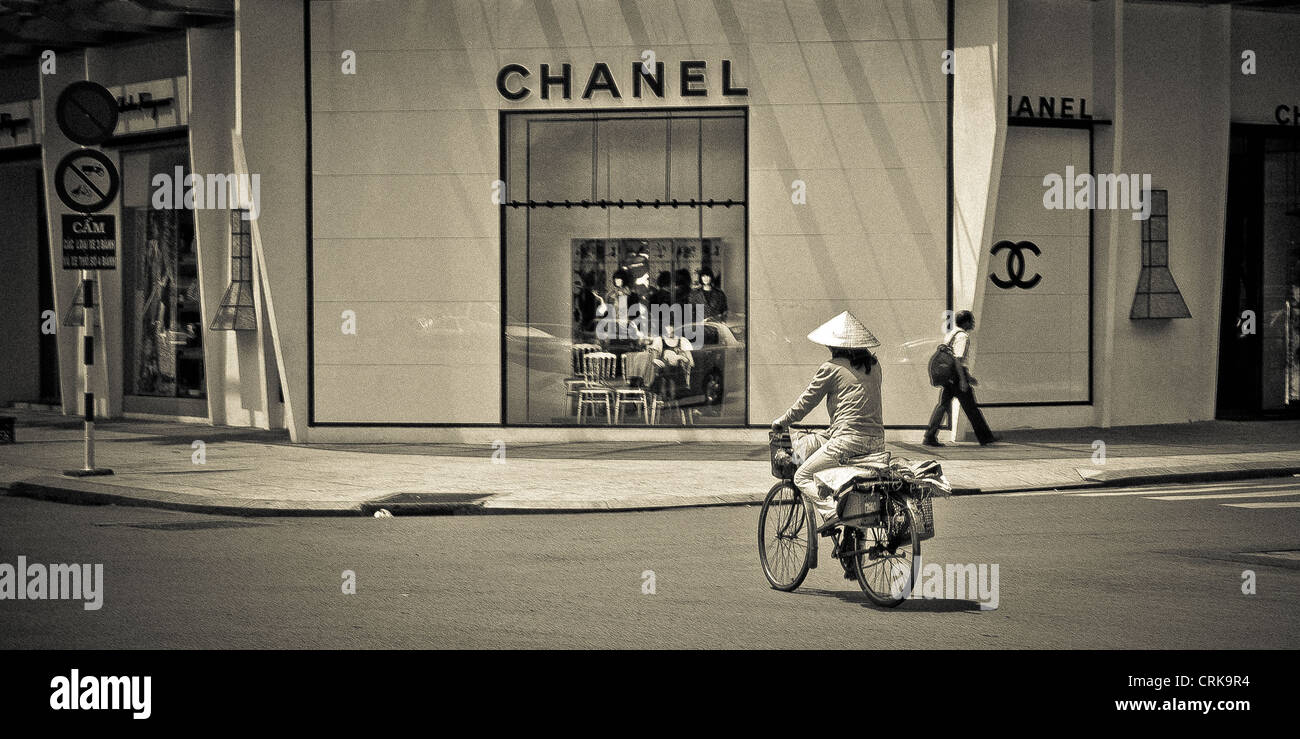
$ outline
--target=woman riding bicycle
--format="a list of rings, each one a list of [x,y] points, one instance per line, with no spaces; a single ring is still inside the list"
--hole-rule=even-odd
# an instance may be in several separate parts
[[[831,358],[819,367],[807,388],[790,409],[772,423],[772,429],[780,431],[801,420],[825,398],[830,422],[825,442],[800,465],[794,476],[794,483],[811,500],[824,519],[822,530],[838,525],[834,498],[820,496],[813,473],[840,465],[840,456],[856,456],[885,451],[882,419],[882,373],[876,358],[869,350],[881,344],[862,323],[846,310],[808,335],[809,340],[830,347]]]

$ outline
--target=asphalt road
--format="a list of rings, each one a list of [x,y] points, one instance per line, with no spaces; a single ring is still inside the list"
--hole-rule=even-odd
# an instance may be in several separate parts
[[[1290,478],[1174,487],[961,497],[935,502],[937,537],[922,546],[925,563],[998,565],[997,608],[983,611],[972,596],[910,600],[894,610],[874,607],[827,556],[794,594],[770,590],[759,568],[756,550],[757,506],[623,513],[371,518],[235,518],[118,507],[87,507],[0,497],[0,562],[103,563],[103,608],[85,611],[79,601],[0,600],[0,648],[569,648],[790,647],[917,648],[1300,648],[1300,480]],[[356,594],[343,594],[343,571],[355,572]],[[1255,594],[1242,594],[1244,572],[1253,571]],[[645,572],[654,571],[654,594],[643,593]]]

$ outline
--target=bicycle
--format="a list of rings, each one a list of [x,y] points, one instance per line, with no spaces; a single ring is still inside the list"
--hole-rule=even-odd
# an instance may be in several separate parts
[[[772,473],[781,480],[767,493],[761,509],[758,530],[760,559],[766,579],[775,590],[794,591],[817,565],[819,537],[831,537],[833,544],[832,555],[857,581],[865,594],[877,605],[894,608],[908,598],[915,584],[923,539],[934,535],[929,491],[893,476],[858,482],[836,501],[840,524],[819,534],[813,505],[792,482],[797,465],[790,454],[789,435],[771,432]],[[769,545],[769,531],[775,536]]]

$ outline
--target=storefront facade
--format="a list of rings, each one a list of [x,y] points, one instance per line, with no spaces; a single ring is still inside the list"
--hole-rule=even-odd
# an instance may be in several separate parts
[[[312,422],[323,429],[401,424],[567,427],[574,436],[694,434],[771,422],[798,393],[825,350],[801,339],[807,331],[843,308],[873,317],[873,331],[901,342],[938,324],[945,306],[947,78],[935,64],[948,38],[945,3],[912,4],[914,11],[845,16],[855,5],[647,3],[643,5],[516,3],[495,18],[478,2],[437,2],[413,25],[408,12],[381,19],[349,3],[312,5],[313,312]],[[931,400],[918,353],[884,355],[894,424],[922,424]],[[622,394],[582,393],[587,371],[605,372]],[[341,74],[342,54],[357,51],[357,75]],[[346,309],[356,315],[356,334],[342,331]],[[868,68],[880,69],[887,84],[869,83]],[[671,366],[672,355],[690,355],[688,366]]]
[[[157,124],[138,120],[108,143],[123,174],[119,268],[103,281],[106,413],[150,413],[234,425],[285,427],[299,440],[753,439],[794,400],[826,351],[804,337],[829,316],[850,309],[880,338],[887,427],[923,426],[936,396],[925,364],[957,309],[977,314],[974,371],[994,428],[1130,425],[1289,413],[1298,399],[1296,308],[1300,113],[1300,15],[1239,7],[1078,0],[607,2],[416,2],[241,2],[231,21],[135,44],[84,49],[54,75],[33,74],[35,95],[10,82],[6,104],[49,110],[61,84],[88,77],[111,87],[173,85],[176,104]],[[261,187],[255,218],[230,217],[235,208],[157,209],[153,180],[180,165],[195,173],[259,174]],[[29,147],[45,164],[47,241],[16,261],[40,283],[40,255],[59,243],[59,204],[50,193],[51,167],[71,147],[46,115]],[[75,327],[58,332],[58,361],[65,412],[79,394]],[[73,279],[54,266],[52,300],[60,317],[71,306]],[[27,385],[42,356],[32,337],[21,337]],[[140,65],[143,44],[172,65]],[[45,393],[23,385],[5,400],[29,400]]]

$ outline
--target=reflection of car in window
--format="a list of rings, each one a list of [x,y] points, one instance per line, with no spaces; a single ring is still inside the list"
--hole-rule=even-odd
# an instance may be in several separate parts
[[[744,368],[744,347],[727,325],[716,321],[704,321],[681,327],[680,333],[692,341],[692,354],[695,364],[690,380],[690,385],[679,389],[677,400],[684,405],[702,405],[717,408],[722,405],[728,391],[737,392],[743,387],[741,381]]]
[[[505,328],[505,341],[507,345],[507,355],[511,363],[530,368],[535,371],[552,373],[559,377],[570,376],[572,367],[571,358],[572,339],[562,338],[569,327],[559,324],[531,324],[509,323]]]

